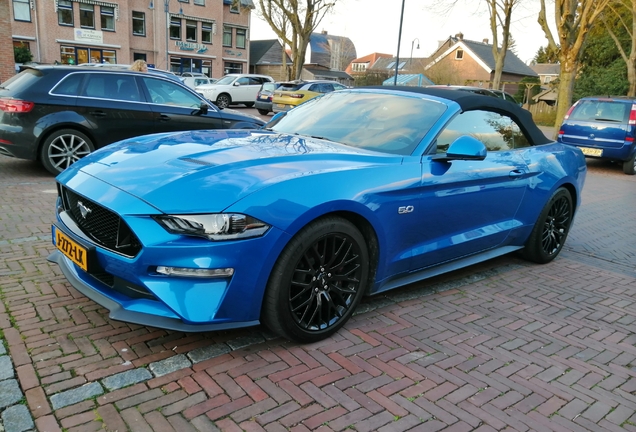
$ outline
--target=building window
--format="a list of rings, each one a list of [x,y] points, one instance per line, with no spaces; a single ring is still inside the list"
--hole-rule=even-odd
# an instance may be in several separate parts
[[[141,12],[133,11],[132,14],[132,31],[133,35],[144,36],[146,35],[145,28],[145,13]]]
[[[544,78],[544,82],[542,83],[547,84],[551,82],[551,77],[549,76],[545,76]]]
[[[233,0],[230,5],[230,12],[233,13],[239,13],[239,1],[235,1]]]
[[[62,46],[61,47],[61,63],[63,64],[67,64],[74,65],[75,63],[75,51],[74,47]]]
[[[202,28],[201,39],[202,43],[211,43],[212,39],[211,40],[212,30],[212,23],[210,23],[202,22]]]
[[[101,30],[113,31],[115,30],[114,15],[114,7],[101,6],[100,10],[101,20]]]
[[[176,39],[181,40],[181,19],[175,17],[171,17],[170,24],[170,38],[172,39]]]
[[[133,53],[133,61],[140,60],[148,61],[147,60],[147,55],[144,53]]]
[[[117,63],[116,56],[116,51],[104,50],[102,52],[102,63],[116,64]]]
[[[70,0],[58,0],[58,24],[66,26],[74,26],[74,22],[73,5]]]
[[[462,60],[463,58],[464,51],[462,49],[458,49],[455,54],[455,59],[458,60]]]
[[[223,30],[223,46],[226,46],[231,47],[232,45],[232,28],[224,25]]]
[[[94,15],[94,5],[88,4],[80,3],[80,26],[83,28],[95,28]]]
[[[205,5],[205,0],[195,0],[193,1],[194,5],[206,6]]]
[[[186,41],[190,41],[195,42],[197,41],[196,33],[197,35],[197,22],[195,21],[190,20],[186,20]]]
[[[243,73],[243,64],[239,63],[225,62],[224,67],[224,74],[237,73]]]
[[[14,20],[19,21],[26,21],[30,22],[31,20],[30,7],[29,0],[13,0],[13,6]]]
[[[245,48],[246,46],[246,29],[237,28],[236,31],[236,47],[239,48]]]

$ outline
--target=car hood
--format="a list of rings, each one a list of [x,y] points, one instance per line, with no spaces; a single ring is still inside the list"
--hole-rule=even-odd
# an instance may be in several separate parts
[[[63,183],[71,178],[77,170],[81,171],[141,199],[161,211],[168,213],[194,213],[222,211],[242,198],[269,185],[302,176],[322,174],[335,171],[354,169],[388,163],[399,164],[403,157],[358,149],[323,140],[258,130],[246,131],[240,130],[214,131],[210,130],[148,135],[127,140],[105,147],[80,160],[60,175],[59,180]]]

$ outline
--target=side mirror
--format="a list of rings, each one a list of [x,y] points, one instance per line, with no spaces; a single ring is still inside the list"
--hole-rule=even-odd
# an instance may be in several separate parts
[[[235,82],[234,81],[233,86],[240,86],[240,83],[239,82]]]
[[[262,127],[263,129],[267,129],[272,127],[276,125],[279,121],[287,115],[286,111],[276,113],[269,122]]]
[[[433,160],[445,162],[455,160],[483,160],[486,158],[487,152],[486,146],[480,141],[470,136],[465,135],[458,138],[450,144],[447,153],[433,156]]]
[[[209,109],[209,105],[207,103],[203,102],[202,102],[200,106],[200,111],[203,115],[207,114]]]

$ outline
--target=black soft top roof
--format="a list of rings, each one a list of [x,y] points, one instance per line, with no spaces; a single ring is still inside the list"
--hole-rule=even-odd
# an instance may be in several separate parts
[[[450,100],[455,102],[460,106],[462,111],[479,110],[483,110],[490,111],[509,116],[518,123],[519,126],[531,141],[535,145],[545,144],[551,142],[536,125],[533,120],[530,112],[509,101],[499,98],[477,94],[459,89],[430,88],[424,87],[398,86],[371,86],[362,88],[383,90],[390,91],[400,91],[423,94]]]

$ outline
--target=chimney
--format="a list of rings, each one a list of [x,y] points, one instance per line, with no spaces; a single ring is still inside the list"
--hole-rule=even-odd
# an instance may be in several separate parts
[[[483,43],[487,45],[489,43],[489,39],[488,38],[484,38],[483,41]]]
[[[463,35],[464,37],[463,33],[459,32],[461,33],[457,33],[455,36],[458,40],[462,41],[463,39]]]
[[[323,30],[322,29],[321,34],[326,35],[329,33],[325,30]]]

